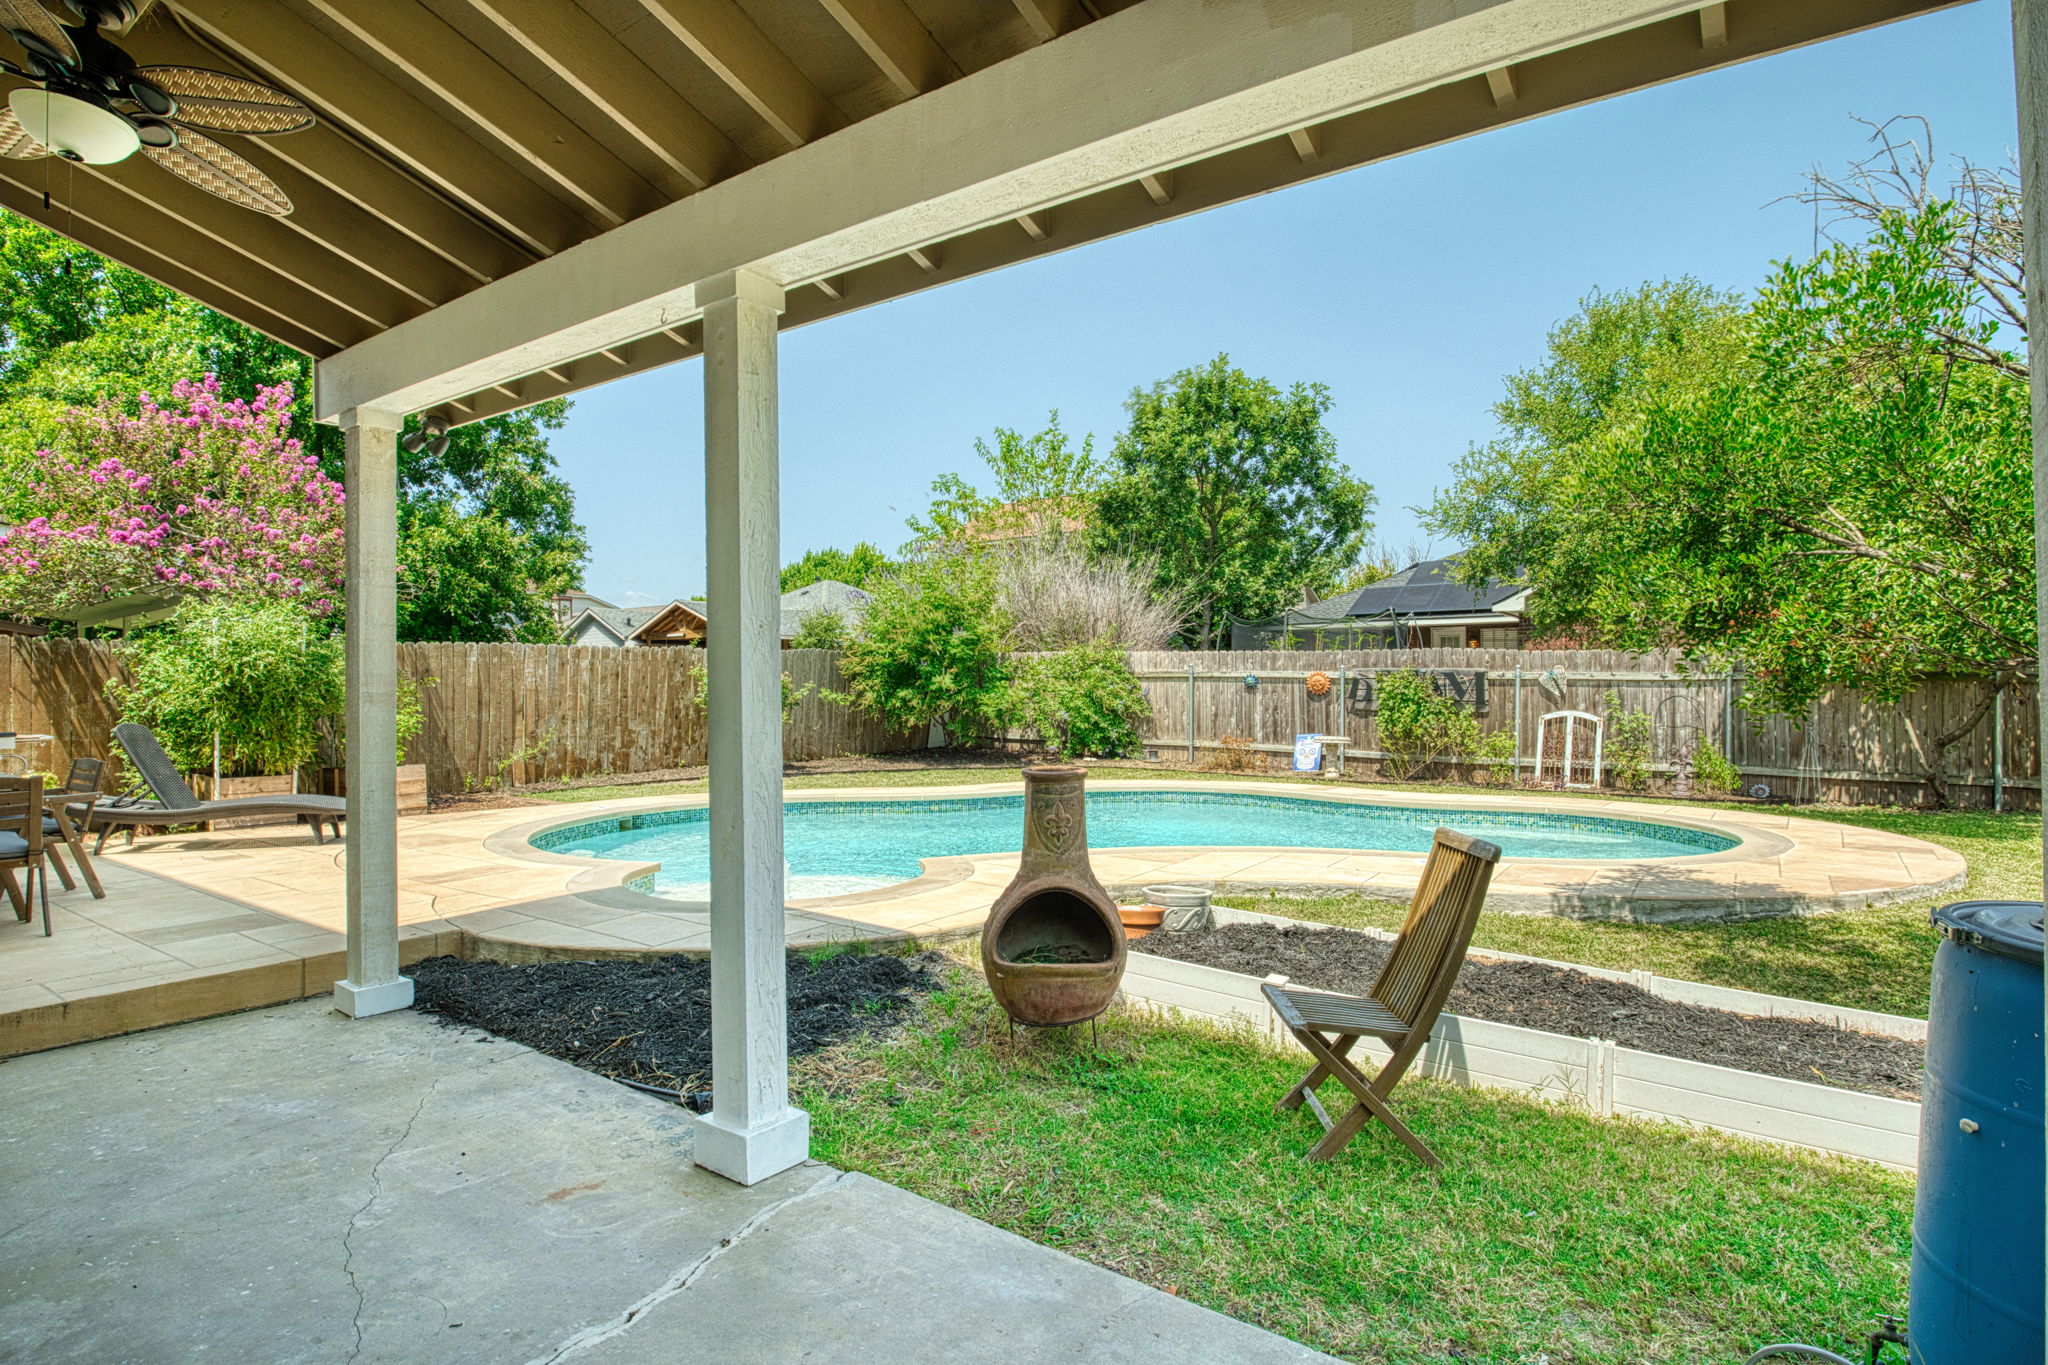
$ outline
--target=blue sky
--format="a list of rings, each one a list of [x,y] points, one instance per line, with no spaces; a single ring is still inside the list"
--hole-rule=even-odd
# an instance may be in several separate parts
[[[1811,209],[1777,200],[1815,163],[1839,167],[1865,150],[1864,119],[1916,113],[1933,121],[1939,153],[2003,161],[2017,141],[2007,3],[1978,0],[1948,11],[1568,112],[1050,257],[785,334],[782,347],[783,556],[868,539],[894,553],[939,473],[981,474],[972,442],[1000,425],[1035,431],[1055,407],[1069,432],[1112,443],[1130,390],[1227,351],[1250,374],[1328,384],[1339,455],[1378,491],[1377,534],[1395,545],[1425,541],[1410,508],[1427,500],[1460,452],[1494,433],[1490,410],[1504,374],[1539,361],[1548,329],[1588,293],[1687,273],[1724,288],[1754,289],[1774,260],[1811,252]],[[690,361],[582,394],[553,444],[591,539],[587,587],[614,602],[666,600],[704,587],[701,367]]]

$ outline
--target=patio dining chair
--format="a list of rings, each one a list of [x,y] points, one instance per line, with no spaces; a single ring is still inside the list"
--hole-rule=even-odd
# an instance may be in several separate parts
[[[46,853],[43,831],[43,779],[39,776],[26,777],[0,776],[0,882],[20,921],[31,921],[35,901],[39,895],[45,937],[52,933],[47,880]],[[15,878],[16,870],[25,871],[25,884]]]
[[[43,830],[45,841],[56,841],[69,851],[73,862],[95,898],[104,898],[105,892],[86,850],[85,842],[95,804],[101,799],[105,762],[97,757],[77,757],[71,761],[62,794],[73,798],[60,803],[46,802]],[[58,851],[53,847],[47,855],[65,890],[75,889],[75,883]]]
[[[1307,1154],[1309,1160],[1327,1160],[1338,1154],[1369,1121],[1376,1118],[1429,1167],[1441,1169],[1442,1161],[1403,1121],[1390,1102],[1391,1092],[1426,1045],[1461,967],[1501,851],[1496,845],[1440,827],[1399,935],[1372,988],[1363,996],[1301,989],[1268,981],[1260,989],[1290,1033],[1315,1060],[1315,1066],[1278,1102],[1281,1113],[1308,1104],[1326,1132]],[[1351,1055],[1359,1039],[1378,1038],[1393,1052],[1372,1078],[1365,1077]],[[1318,1086],[1334,1076],[1355,1101],[1342,1118],[1333,1120],[1315,1093]]]
[[[126,826],[128,842],[133,843],[135,828],[196,824],[241,816],[289,814],[311,823],[315,843],[324,843],[323,825],[331,825],[338,839],[347,810],[345,798],[298,793],[202,800],[195,795],[148,727],[125,721],[114,726],[113,735],[128,760],[131,771],[146,786],[153,799],[121,799],[98,805],[91,817],[100,834],[93,852],[99,854],[115,826]]]

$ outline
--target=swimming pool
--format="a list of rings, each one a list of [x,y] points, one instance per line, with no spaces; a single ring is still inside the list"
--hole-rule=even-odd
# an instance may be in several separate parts
[[[1697,855],[1734,849],[1739,840],[1705,830],[1595,815],[1374,805],[1267,794],[1112,790],[1088,795],[1088,834],[1093,850],[1136,847],[1267,847],[1424,852],[1437,825],[1448,825],[1499,844],[1509,858],[1627,860]],[[1023,797],[1008,795],[944,799],[790,802],[785,805],[789,897],[839,896],[892,885],[921,875],[920,858],[1015,852],[1021,844]],[[650,890],[666,898],[701,901],[709,895],[708,811],[701,807],[612,817],[543,831],[529,840],[535,848],[569,855],[661,863]]]

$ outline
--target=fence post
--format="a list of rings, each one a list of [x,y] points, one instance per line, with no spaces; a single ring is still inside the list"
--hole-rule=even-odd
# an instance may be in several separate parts
[[[1349,742],[1348,727],[1348,716],[1345,699],[1347,670],[1345,666],[1340,665],[1336,691],[1339,726],[1338,731],[1344,738],[1340,743],[1338,753],[1338,775],[1341,779],[1346,776],[1346,754]]]
[[[1734,704],[1735,674],[1734,667],[1732,663],[1724,678],[1724,721],[1722,739],[1724,757],[1730,765],[1735,765],[1733,716]]]
[[[1523,723],[1522,716],[1522,668],[1518,663],[1514,671],[1513,694],[1513,702],[1514,756],[1512,770],[1517,784],[1522,766]]]
[[[1187,711],[1186,728],[1188,759],[1189,767],[1194,767],[1197,761],[1196,708],[1195,700],[1196,686],[1196,669],[1191,665],[1188,670],[1187,687]]]
[[[1993,705],[1993,812],[2002,812],[2004,800],[2004,687],[1994,693]]]

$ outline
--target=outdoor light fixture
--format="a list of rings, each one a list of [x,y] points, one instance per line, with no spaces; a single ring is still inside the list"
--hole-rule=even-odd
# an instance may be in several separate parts
[[[404,436],[400,443],[407,452],[417,454],[424,448],[431,456],[438,458],[446,454],[450,441],[450,422],[444,413],[430,413],[422,416],[419,427]]]
[[[64,159],[91,164],[110,164],[123,160],[138,151],[143,143],[134,123],[117,113],[83,99],[43,89],[24,87],[12,90],[7,101],[15,117],[31,137]]]

